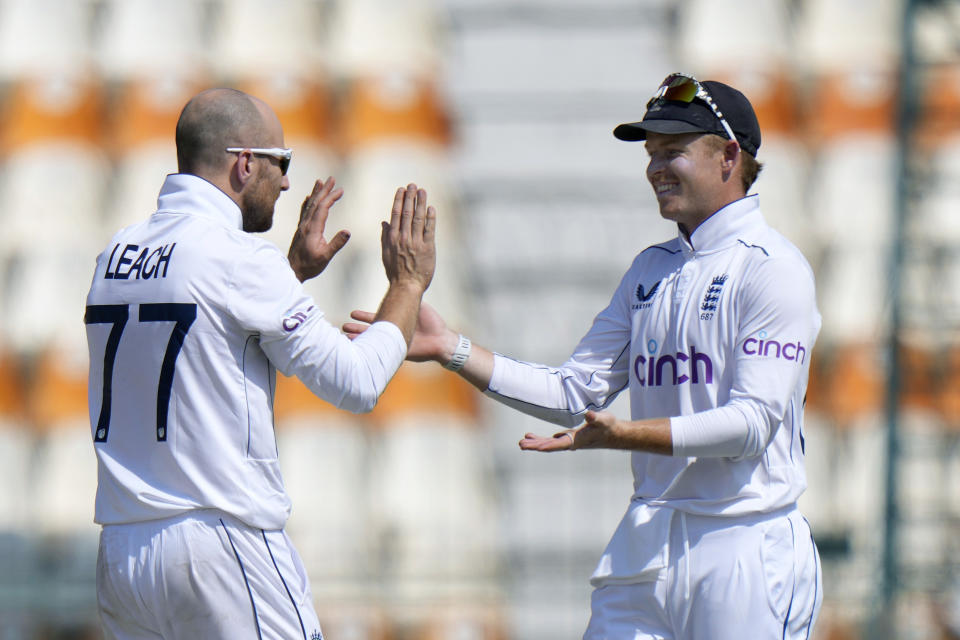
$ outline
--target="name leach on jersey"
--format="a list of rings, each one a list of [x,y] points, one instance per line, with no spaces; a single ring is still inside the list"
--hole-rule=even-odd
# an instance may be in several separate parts
[[[176,242],[153,248],[134,244],[126,244],[120,251],[120,243],[116,243],[110,253],[104,274],[104,279],[118,279],[123,280],[133,278],[137,279],[166,278]],[[117,259],[114,264],[115,255]]]

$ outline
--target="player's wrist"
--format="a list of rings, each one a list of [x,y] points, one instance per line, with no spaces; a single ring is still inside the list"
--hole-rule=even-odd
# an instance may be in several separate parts
[[[403,278],[396,278],[390,281],[390,288],[396,292],[417,297],[418,298],[422,296],[426,288],[418,279],[409,277]]]
[[[448,335],[445,341],[445,347],[439,360],[443,367],[454,372],[458,372],[464,367],[472,352],[472,342],[468,337],[448,331]]]

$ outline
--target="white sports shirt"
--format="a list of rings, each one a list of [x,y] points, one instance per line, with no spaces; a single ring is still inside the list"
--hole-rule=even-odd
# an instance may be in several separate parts
[[[820,327],[812,272],[801,252],[764,222],[756,195],[728,204],[701,224],[688,240],[684,235],[640,252],[623,278],[608,307],[601,312],[568,361],[558,369],[525,363],[497,354],[488,395],[522,411],[569,427],[580,423],[585,410],[606,407],[620,391],[629,386],[633,419],[671,417],[673,457],[633,451],[634,500],[703,515],[740,515],[770,512],[793,504],[806,487],[803,454],[802,416],[812,349]]]
[[[196,175],[168,175],[158,198],[158,210],[147,220],[119,231],[98,258],[85,314],[90,359],[89,394],[90,418],[100,473],[94,519],[101,524],[127,523],[167,517],[195,509],[215,508],[259,529],[282,529],[291,510],[278,465],[272,410],[276,370],[299,377],[315,394],[339,407],[358,412],[370,410],[405,357],[406,344],[397,326],[380,321],[352,342],[328,322],[298,281],[283,254],[271,243],[242,231],[241,209],[224,193]]]

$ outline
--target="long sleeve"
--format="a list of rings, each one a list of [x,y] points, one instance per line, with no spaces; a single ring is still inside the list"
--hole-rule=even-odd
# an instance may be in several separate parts
[[[296,375],[313,393],[338,407],[354,412],[371,411],[389,381],[401,365],[406,354],[406,344],[399,328],[388,322],[377,322],[363,335],[352,341],[328,322],[297,280],[279,251],[265,245],[235,269],[233,279],[236,285],[231,292],[244,291],[243,297],[233,294],[230,298],[230,311],[246,330],[259,334],[260,347],[278,370],[287,375]]]

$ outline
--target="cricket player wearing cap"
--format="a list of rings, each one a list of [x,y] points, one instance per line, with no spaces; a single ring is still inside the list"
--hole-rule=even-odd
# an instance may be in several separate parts
[[[300,222],[287,255],[250,233],[270,229],[278,196],[290,187],[286,173],[291,158],[278,117],[266,103],[233,89],[212,89],[196,95],[183,109],[175,132],[179,173],[166,177],[153,215],[118,232],[98,257],[85,313],[90,359],[90,417],[99,472],[94,519],[102,525],[97,574],[99,612],[107,638],[125,640],[249,638],[323,640],[304,566],[283,528],[292,508],[280,474],[272,411],[276,371],[298,376],[314,393],[339,407],[356,412],[370,411],[403,360],[416,323],[421,296],[433,277],[435,212],[414,184],[397,190],[389,222],[382,222],[382,257],[389,285],[373,326],[362,339],[350,341],[327,321],[300,283],[320,273],[350,237],[343,230],[327,241],[324,230],[330,209],[343,194],[332,179],[317,181],[302,207]]]
[[[811,269],[799,250],[765,223],[757,195],[746,195],[762,166],[755,160],[762,137],[749,99],[728,85],[674,73],[658,88],[641,121],[617,126],[613,134],[621,140],[644,141],[649,158],[646,173],[664,218],[677,222],[678,236],[639,252],[608,303],[566,362],[557,368],[523,362],[480,348],[448,328],[436,310],[424,305],[408,359],[434,360],[459,373],[491,397],[528,414],[572,428],[547,437],[527,433],[519,444],[523,450],[555,451],[605,448],[631,450],[634,496],[593,573],[592,615],[584,639],[741,640],[809,638],[822,601],[820,563],[809,525],[797,509],[797,499],[805,489],[803,411],[812,348],[820,327]],[[629,389],[632,419],[621,419],[603,410],[623,389]],[[358,311],[344,328],[351,336],[360,334],[373,314]]]

